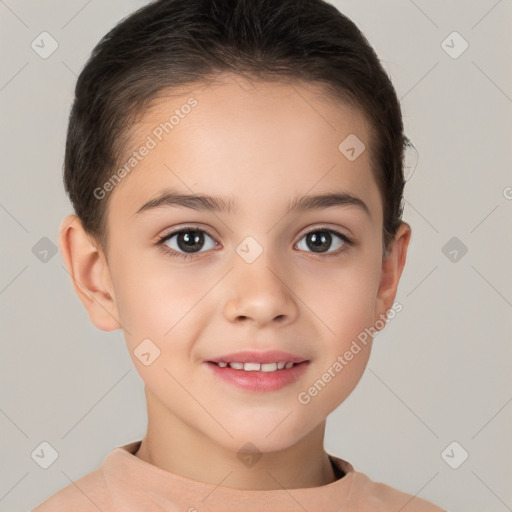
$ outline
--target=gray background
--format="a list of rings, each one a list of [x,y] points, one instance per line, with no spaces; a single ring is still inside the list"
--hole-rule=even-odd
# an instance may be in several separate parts
[[[407,133],[417,149],[418,161],[406,185],[405,219],[414,229],[408,257],[397,297],[404,309],[376,339],[367,371],[351,396],[329,417],[325,450],[345,459],[372,478],[432,501],[451,511],[512,511],[511,366],[512,249],[511,230],[512,195],[511,152],[512,73],[510,69],[512,5],[511,0],[452,1],[430,0],[335,1],[335,5],[362,29],[390,74],[401,99]],[[146,425],[143,387],[126,350],[121,331],[106,333],[94,328],[74,291],[60,254],[41,252],[56,245],[61,219],[71,211],[61,180],[67,118],[78,73],[98,40],[122,18],[146,2],[139,0],[52,0],[47,2],[0,0],[2,63],[0,77],[2,187],[0,197],[2,263],[0,279],[1,337],[0,433],[0,511],[26,511],[75,480],[97,468],[114,447],[142,438]],[[47,469],[40,468],[30,455],[45,440],[58,451],[58,459]],[[60,46],[45,60],[30,47],[43,30],[49,32]],[[461,38],[445,38],[455,30],[470,44],[465,52],[453,59],[463,47]],[[449,467],[460,463],[465,449],[470,456],[456,469]]]

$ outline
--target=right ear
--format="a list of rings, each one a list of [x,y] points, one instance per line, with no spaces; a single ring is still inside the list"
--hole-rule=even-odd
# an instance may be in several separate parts
[[[85,231],[79,218],[75,215],[68,215],[62,222],[59,229],[59,247],[68,272],[71,277],[75,291],[87,310],[91,322],[98,328],[104,331],[112,331],[121,328],[110,271],[103,252],[93,244],[89,236]]]

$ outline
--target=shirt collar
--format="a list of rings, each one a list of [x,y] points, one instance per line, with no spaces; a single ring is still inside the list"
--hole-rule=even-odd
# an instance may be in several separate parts
[[[207,512],[238,512],[242,510],[249,512],[259,512],[271,508],[272,512],[280,512],[324,510],[339,510],[341,505],[346,502],[350,494],[356,472],[350,463],[334,456],[328,455],[334,466],[346,474],[342,478],[323,486],[307,488],[268,490],[239,490],[194,480],[165,470],[144,461],[134,455],[142,441],[137,441],[116,448],[104,459],[101,469],[116,512],[139,512],[143,510],[150,512]]]

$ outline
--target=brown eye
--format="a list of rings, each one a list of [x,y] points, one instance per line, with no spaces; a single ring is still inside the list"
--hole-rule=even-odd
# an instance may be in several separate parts
[[[201,231],[184,231],[176,234],[176,239],[177,245],[179,249],[185,252],[194,252],[199,251],[202,247],[204,243],[204,236]]]
[[[309,249],[312,253],[323,254],[328,253],[328,255],[337,254],[345,249],[345,246],[351,245],[351,241],[344,235],[332,229],[317,229],[306,234],[297,245],[299,247],[300,243],[305,239],[302,249]],[[334,251],[329,251],[333,244],[333,241],[335,244]]]
[[[204,231],[196,228],[183,228],[166,235],[160,239],[158,244],[164,246],[169,249],[164,249],[172,256],[188,258],[198,253],[205,252],[200,249],[204,249],[206,244],[206,250],[213,248],[217,245],[214,239]],[[209,238],[212,242],[208,248],[208,240]]]

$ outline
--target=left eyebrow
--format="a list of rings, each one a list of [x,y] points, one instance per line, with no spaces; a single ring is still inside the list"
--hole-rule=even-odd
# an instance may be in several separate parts
[[[234,214],[240,212],[235,200],[231,197],[212,196],[201,194],[194,195],[188,194],[184,194],[176,190],[168,189],[162,192],[156,197],[148,201],[137,210],[135,214],[140,214],[146,211],[162,207],[181,207],[193,209],[199,211]],[[334,207],[337,206],[355,206],[364,212],[371,218],[370,210],[364,201],[355,195],[345,192],[339,192],[335,193],[328,193],[313,195],[308,195],[298,196],[289,203],[285,213]]]

